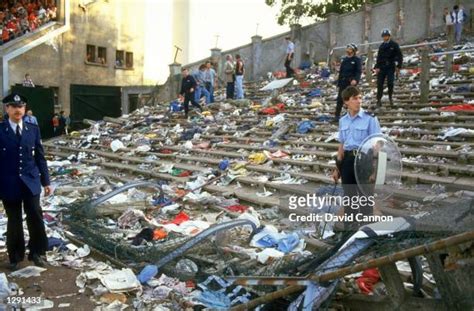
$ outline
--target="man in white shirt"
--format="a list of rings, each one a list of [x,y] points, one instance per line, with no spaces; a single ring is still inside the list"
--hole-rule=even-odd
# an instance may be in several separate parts
[[[29,74],[27,74],[29,73],[25,74],[25,78],[22,84],[25,87],[35,87],[35,86]]]
[[[451,14],[452,21],[454,25],[455,39],[457,44],[461,44],[461,38],[462,30],[464,19],[464,12],[458,5],[454,5],[453,10]]]
[[[227,56],[226,54],[226,62],[224,70],[225,74],[226,84],[226,99],[233,99],[234,97],[235,81],[235,66],[232,55],[228,54]]]
[[[292,67],[291,68],[291,63],[294,57],[294,52],[295,46],[290,37],[288,35],[285,39],[287,43],[286,55],[285,59],[286,77],[288,78],[293,77],[294,73],[294,71]]]

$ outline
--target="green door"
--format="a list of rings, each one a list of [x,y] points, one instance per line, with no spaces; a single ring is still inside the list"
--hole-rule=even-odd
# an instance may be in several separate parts
[[[27,98],[27,109],[31,109],[33,111],[33,115],[37,118],[40,129],[42,138],[48,138],[52,137],[53,133],[51,122],[52,117],[54,113],[54,93],[53,89],[49,88],[39,87],[25,87],[16,85],[12,87],[12,92],[14,92],[24,96]]]
[[[121,87],[105,86],[79,85],[71,85],[70,89],[71,103],[71,119],[72,123],[82,123],[82,119],[98,120],[102,120],[104,116],[115,117],[121,116]]]

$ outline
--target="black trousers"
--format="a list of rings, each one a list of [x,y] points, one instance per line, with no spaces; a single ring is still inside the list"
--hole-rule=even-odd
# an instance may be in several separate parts
[[[23,260],[25,253],[25,242],[23,229],[22,212],[22,205],[25,212],[29,236],[28,248],[30,252],[28,258],[31,259],[33,255],[44,255],[48,247],[48,242],[45,230],[45,226],[43,220],[42,210],[40,204],[40,195],[33,196],[27,187],[22,184],[22,191],[23,195],[21,200],[10,201],[2,200],[8,218],[7,227],[7,249],[10,263],[17,263]]]
[[[292,55],[290,59],[286,58],[284,66],[285,66],[286,70],[286,78],[288,78],[293,77],[294,73],[294,71],[292,67],[291,66],[291,62],[293,58],[293,56]]]
[[[199,108],[202,112],[202,108],[195,100],[195,93],[193,92],[189,93],[185,93],[184,101],[183,105],[184,104],[185,115],[187,116],[189,111],[189,101],[195,107]]]
[[[339,86],[337,99],[335,115],[336,119],[339,119],[342,110],[343,104],[342,93],[344,89],[350,85],[349,83],[345,83]]]
[[[365,195],[360,191],[355,174],[354,161],[355,163],[355,156],[351,153],[346,153],[345,151],[341,167],[341,177],[342,185],[344,192],[344,196],[350,197],[352,203],[356,196],[360,202],[360,198]],[[355,220],[355,214],[361,213],[365,215],[373,215],[373,206],[355,206],[355,204],[351,204],[350,206],[344,206],[344,213],[347,215],[353,214]],[[359,226],[367,224],[355,221],[351,222],[345,222],[344,225],[345,229],[348,230],[357,229]]]
[[[227,82],[226,89],[226,98],[229,99],[233,99],[234,97],[235,83],[233,82]]]
[[[390,99],[392,98],[394,86],[395,74],[395,68],[381,68],[377,76],[377,100],[379,100],[382,98],[383,94],[384,85],[385,79],[387,80],[388,94]]]

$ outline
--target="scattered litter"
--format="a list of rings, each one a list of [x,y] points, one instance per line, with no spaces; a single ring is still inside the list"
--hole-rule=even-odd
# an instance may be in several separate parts
[[[108,274],[99,276],[102,283],[110,292],[115,293],[126,292],[136,290],[140,288],[140,283],[135,275],[131,269],[124,269],[120,270],[116,270]]]
[[[47,269],[35,266],[28,266],[26,267],[21,269],[10,273],[10,277],[17,278],[15,277],[22,278],[28,278],[33,277],[40,276],[42,272],[46,271]]]

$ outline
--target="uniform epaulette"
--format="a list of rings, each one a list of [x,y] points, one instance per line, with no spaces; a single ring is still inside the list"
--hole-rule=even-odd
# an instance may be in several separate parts
[[[29,124],[27,125],[38,127],[38,125],[33,123],[27,122],[29,121],[24,121],[24,123]]]
[[[371,111],[364,110],[364,113],[372,117],[375,117],[377,115],[373,112],[369,112]]]

